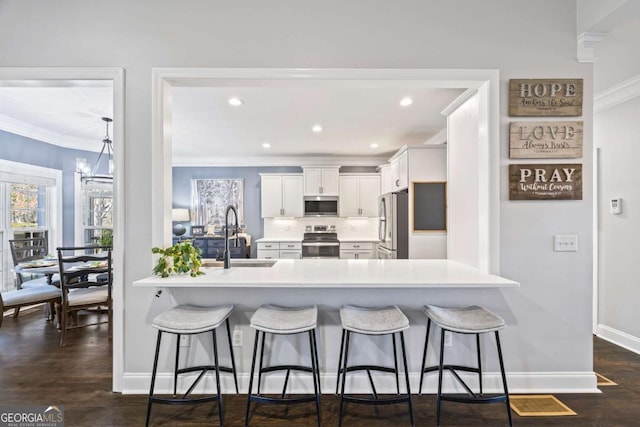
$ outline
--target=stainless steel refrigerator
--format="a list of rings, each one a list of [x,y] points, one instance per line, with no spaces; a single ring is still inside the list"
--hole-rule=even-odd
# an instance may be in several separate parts
[[[408,235],[409,230],[408,207],[408,192],[400,192],[398,193],[387,193],[380,196],[378,201],[379,207],[379,228],[378,233],[380,242],[377,246],[377,257],[380,259],[408,259]]]

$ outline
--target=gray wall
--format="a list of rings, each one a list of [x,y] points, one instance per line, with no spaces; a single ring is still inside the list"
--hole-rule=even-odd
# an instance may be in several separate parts
[[[8,132],[0,130],[0,159],[49,168],[53,169],[62,170],[62,216],[63,234],[62,232],[63,245],[74,245],[74,219],[75,215],[74,208],[74,175],[76,158],[85,158],[94,165],[98,155],[93,152],[64,148]],[[106,162],[102,165],[106,170]]]
[[[508,326],[503,333],[506,370],[531,375],[524,382],[543,376],[552,383],[567,382],[578,388],[575,377],[593,380],[591,317],[592,294],[591,290],[592,186],[592,147],[593,65],[576,62],[576,0],[396,0],[308,0],[302,8],[297,0],[234,0],[177,2],[170,0],[114,0],[107,4],[74,0],[48,2],[27,0],[0,2],[0,67],[121,67],[126,70],[124,165],[124,246],[124,361],[125,381],[150,373],[155,338],[150,323],[154,315],[172,303],[153,298],[154,290],[131,287],[133,281],[150,275],[153,263],[152,248],[152,194],[152,158],[160,157],[152,142],[152,68],[157,67],[297,68],[383,68],[496,69],[500,71],[499,134],[492,149],[499,154],[501,274],[521,282],[521,289],[485,291],[425,292],[414,305],[439,300],[450,304],[478,301],[506,316]],[[584,174],[583,201],[515,202],[508,201],[508,124],[508,80],[512,78],[562,78],[584,78]],[[578,234],[579,253],[552,253],[553,234]],[[419,351],[425,320],[416,316],[411,330],[417,331],[408,343],[414,353]],[[240,367],[247,372],[246,345]],[[248,330],[247,317],[233,318]],[[420,361],[418,357],[410,359],[413,373]],[[353,291],[354,302],[362,292]],[[171,364],[163,359],[163,370]],[[538,263],[542,253],[545,263]]]
[[[263,237],[263,220],[261,216],[261,198],[260,173],[301,173],[302,169],[298,167],[173,167],[173,208],[191,208],[191,179],[235,179],[240,178],[244,179],[244,220],[247,226],[247,232],[251,235],[253,240]],[[256,257],[256,245],[252,244],[251,252],[252,257]]]

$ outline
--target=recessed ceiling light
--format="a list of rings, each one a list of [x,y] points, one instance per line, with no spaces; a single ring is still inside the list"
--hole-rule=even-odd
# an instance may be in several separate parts
[[[377,148],[378,148],[378,144],[377,143],[374,143],[370,144],[370,146],[372,149]]]
[[[262,146],[263,148],[267,149],[271,148],[271,144],[267,142],[263,143]]]
[[[241,106],[244,102],[240,98],[236,97],[231,97],[230,99],[229,97],[228,103],[232,106],[237,107]]]
[[[317,124],[313,126],[312,129],[313,132],[318,133],[322,132],[323,129],[321,125],[319,124]]]
[[[413,104],[413,99],[409,97],[405,97],[400,100],[400,105],[403,107],[407,107]]]

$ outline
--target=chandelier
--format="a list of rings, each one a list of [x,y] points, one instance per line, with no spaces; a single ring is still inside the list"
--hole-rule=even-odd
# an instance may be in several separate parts
[[[102,119],[106,124],[106,135],[102,141],[103,145],[101,150],[96,160],[95,164],[92,169],[85,158],[76,158],[76,170],[81,176],[82,183],[93,182],[113,183],[113,143],[109,135],[109,126],[113,119],[106,117],[102,117]],[[106,167],[100,168],[103,158],[105,159]],[[105,168],[108,170],[108,174],[98,172],[104,170]]]

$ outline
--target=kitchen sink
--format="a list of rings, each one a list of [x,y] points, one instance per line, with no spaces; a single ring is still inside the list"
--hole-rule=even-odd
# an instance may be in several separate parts
[[[278,261],[276,260],[239,259],[238,259],[231,259],[231,268],[259,267],[271,267]],[[212,259],[203,259],[202,266],[205,267],[217,267],[222,268],[225,262]]]

